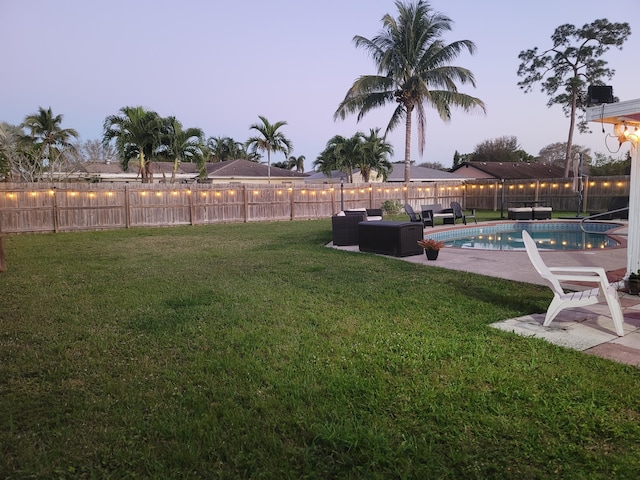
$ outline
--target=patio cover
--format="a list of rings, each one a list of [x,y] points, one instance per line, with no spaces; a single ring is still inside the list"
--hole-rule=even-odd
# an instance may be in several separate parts
[[[631,142],[631,160],[630,183],[627,261],[627,277],[632,272],[637,272],[640,268],[640,157],[637,142]],[[609,124],[612,132],[614,124],[624,124],[630,127],[640,127],[640,99],[606,104],[586,108],[586,121],[601,123],[604,130],[604,124]]]

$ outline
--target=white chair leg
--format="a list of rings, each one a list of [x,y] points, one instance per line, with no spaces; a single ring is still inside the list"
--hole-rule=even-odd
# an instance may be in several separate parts
[[[550,324],[564,307],[565,302],[557,296],[554,297],[549,306],[546,313],[545,319],[542,326],[549,326]]]
[[[616,332],[618,336],[624,336],[624,330],[623,326],[624,318],[619,301],[617,292],[613,286],[610,286],[605,290],[604,295],[611,313]]]

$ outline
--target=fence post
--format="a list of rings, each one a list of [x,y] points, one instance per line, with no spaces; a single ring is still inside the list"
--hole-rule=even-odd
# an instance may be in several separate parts
[[[124,198],[125,211],[125,222],[126,228],[130,228],[131,224],[131,215],[130,208],[129,193],[128,188],[125,184],[124,191],[125,200]]]
[[[587,212],[587,205],[589,190],[589,176],[585,174],[583,182],[583,191],[582,208],[582,212],[585,213]]]
[[[7,270],[5,256],[3,241],[3,236],[1,224],[0,225],[0,272],[3,272]]]
[[[335,202],[335,188],[332,186],[331,185],[329,192],[330,190],[331,198],[331,211],[332,215],[336,213]]]
[[[59,229],[59,211],[57,203],[57,191],[56,187],[53,187],[53,203],[52,207],[53,211],[53,225],[54,233],[58,233]]]
[[[194,225],[194,212],[193,195],[194,195],[192,190],[190,186],[186,192],[188,198],[189,216],[189,221],[190,225]]]
[[[246,185],[242,185],[243,196],[243,200],[244,218],[244,222],[247,223],[248,221],[248,214],[249,216],[248,209],[248,193]]]
[[[288,191],[290,196],[290,219],[294,221],[295,215],[295,211],[294,213],[295,208],[295,204],[294,200],[295,194],[294,186],[292,183],[291,187],[288,187]]]

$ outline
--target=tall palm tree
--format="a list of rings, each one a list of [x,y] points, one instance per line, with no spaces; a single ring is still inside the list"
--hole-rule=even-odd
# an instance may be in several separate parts
[[[68,128],[64,130],[61,126],[63,115],[54,115],[51,108],[46,109],[39,107],[38,112],[26,116],[20,127],[27,129],[29,133],[21,138],[21,142],[25,145],[32,144],[36,146],[36,150],[38,154],[38,160],[41,166],[47,165],[52,173],[55,164],[59,161],[65,150],[72,150],[75,148],[70,140],[79,138],[78,132],[74,129]]]
[[[146,110],[140,106],[133,107],[127,106],[120,109],[121,114],[107,117],[104,122],[103,129],[103,142],[106,146],[114,139],[124,169],[126,169],[130,160],[134,158],[139,158],[139,170],[144,184],[152,181],[152,171],[150,161],[161,141],[164,127],[163,119],[155,112]]]
[[[303,155],[297,157],[295,156],[290,156],[288,159],[287,164],[287,168],[291,169],[295,168],[297,173],[304,173],[304,163],[306,159],[307,158]]]
[[[283,152],[287,156],[293,148],[291,141],[286,138],[282,132],[278,131],[282,126],[287,125],[287,122],[281,121],[272,124],[263,116],[259,116],[262,124],[254,124],[250,126],[250,130],[256,130],[260,135],[249,138],[245,144],[246,148],[251,148],[255,153],[257,150],[266,151],[268,164],[268,183],[270,183],[271,161],[271,152]]]
[[[203,142],[204,132],[199,128],[190,128],[184,129],[181,123],[175,117],[171,116],[165,119],[165,130],[163,143],[165,147],[165,155],[174,161],[170,183],[174,183],[177,170],[181,162],[196,162],[199,167],[203,167],[202,163],[203,155]]]
[[[485,104],[479,99],[459,92],[455,83],[475,85],[474,75],[469,70],[449,64],[464,50],[475,53],[475,44],[467,39],[447,44],[442,39],[443,34],[452,29],[452,20],[439,12],[434,12],[427,1],[421,0],[414,4],[405,4],[398,0],[394,3],[399,11],[397,20],[387,13],[382,19],[383,31],[372,40],[357,35],[353,38],[356,47],[362,47],[370,53],[377,67],[378,75],[364,75],[355,80],[334,115],[334,119],[343,119],[349,114],[357,113],[358,122],[369,111],[390,103],[398,103],[385,132],[385,136],[399,124],[401,120],[405,119],[405,182],[410,182],[410,147],[413,111],[416,110],[418,125],[418,143],[420,155],[424,152],[426,122],[425,105],[433,107],[444,122],[450,121],[452,105],[468,111],[478,108],[485,112]]]

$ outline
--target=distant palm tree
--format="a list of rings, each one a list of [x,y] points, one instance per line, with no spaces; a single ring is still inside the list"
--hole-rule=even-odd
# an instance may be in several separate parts
[[[295,168],[297,173],[304,173],[304,163],[306,159],[304,155],[302,155],[297,157],[293,156],[289,156],[287,163],[287,169],[291,169]]]
[[[109,116],[105,119],[103,127],[103,144],[108,145],[114,138],[118,153],[120,157],[123,169],[127,168],[129,161],[134,158],[139,158],[139,170],[143,183],[152,182],[152,171],[150,162],[161,142],[164,129],[163,119],[154,111],[148,111],[140,106],[133,107],[127,106],[120,109],[121,114]]]
[[[203,140],[204,134],[202,130],[198,128],[190,128],[184,129],[181,123],[175,117],[171,116],[165,119],[165,128],[163,144],[166,146],[165,155],[174,162],[170,183],[174,183],[177,170],[181,162],[196,162],[199,167],[203,167]]]
[[[458,92],[455,82],[468,83],[475,87],[474,75],[465,68],[450,65],[451,61],[458,57],[462,50],[468,50],[472,55],[475,51],[475,44],[468,40],[456,41],[447,45],[442,39],[443,34],[452,29],[452,20],[440,13],[433,11],[428,2],[421,0],[414,4],[405,4],[399,1],[394,2],[399,12],[397,20],[387,13],[383,18],[383,31],[371,40],[360,36],[354,36],[355,47],[362,47],[370,53],[377,66],[378,75],[363,75],[354,82],[334,115],[334,119],[343,119],[349,114],[357,113],[358,121],[371,110],[392,103],[397,105],[386,129],[385,136],[399,124],[401,120],[405,119],[405,182],[410,182],[410,147],[413,110],[417,111],[419,148],[420,156],[424,152],[426,120],[425,104],[432,106],[444,122],[451,120],[451,106],[459,107],[466,111],[478,108],[485,111],[485,105],[480,99]]]
[[[255,152],[259,150],[267,152],[268,170],[268,183],[270,183],[271,163],[271,152],[282,152],[287,156],[293,148],[291,141],[286,138],[283,133],[278,131],[282,126],[287,125],[287,122],[281,121],[272,124],[263,116],[259,116],[262,124],[254,124],[250,126],[250,130],[256,130],[260,135],[249,138],[245,144],[246,148],[250,148]]]
[[[240,142],[236,142],[232,137],[211,137],[207,140],[207,144],[211,152],[213,162],[218,162],[238,159],[242,159],[247,157],[245,146]]]
[[[338,170],[343,173],[347,178],[348,183],[353,183],[353,170],[362,158],[362,150],[364,134],[358,132],[349,138],[337,134],[328,141],[325,148],[320,154],[314,163],[317,170],[330,176],[333,170]]]
[[[41,166],[47,165],[51,172],[65,150],[72,150],[75,148],[70,140],[79,138],[78,132],[74,129],[63,129],[61,126],[63,115],[54,115],[51,108],[46,109],[39,107],[38,112],[27,116],[20,127],[27,129],[29,133],[21,138],[21,143],[35,146],[38,160]]]
[[[393,149],[392,145],[386,142],[383,138],[379,136],[379,129],[370,129],[369,136],[363,136],[363,143],[361,149],[362,157],[358,163],[358,166],[365,182],[369,182],[372,171],[376,172],[378,176],[381,176],[383,181],[387,180],[389,174],[393,168],[388,156],[393,154]]]
[[[271,166],[277,168],[285,169],[286,170],[290,170],[290,165],[288,161],[280,161],[278,162],[273,162]]]

